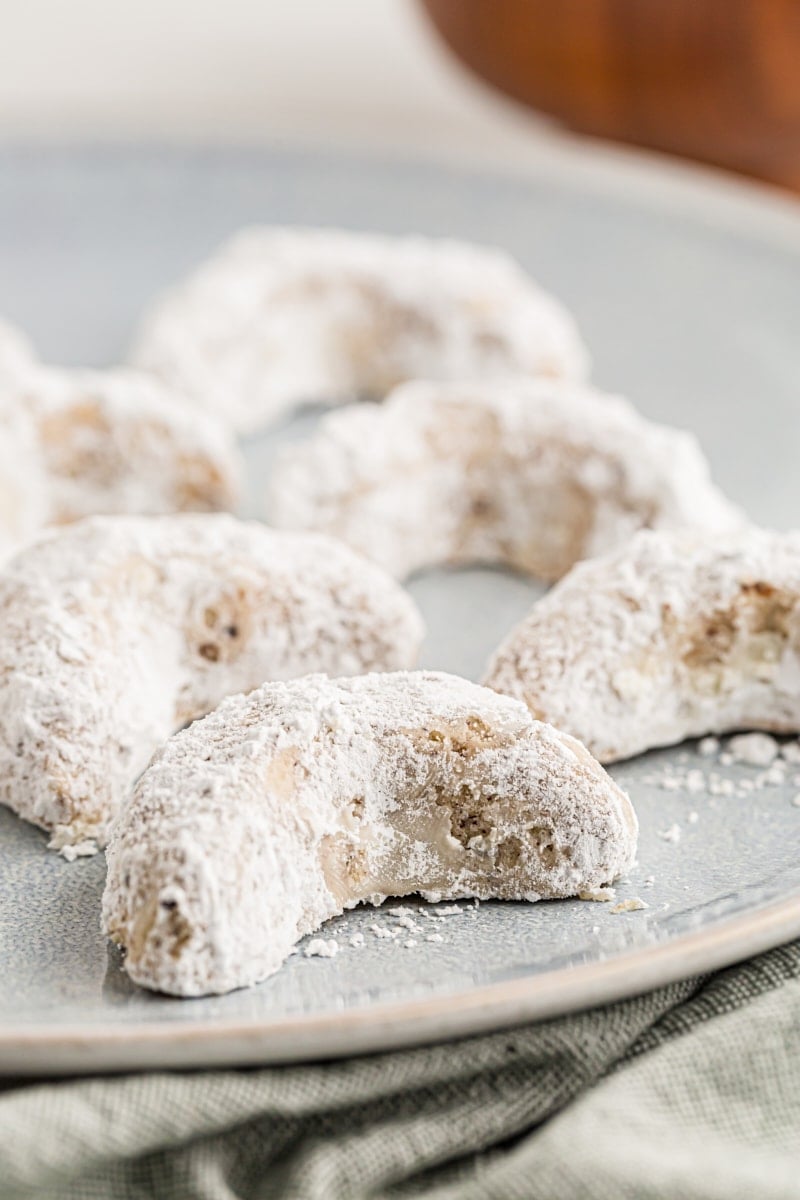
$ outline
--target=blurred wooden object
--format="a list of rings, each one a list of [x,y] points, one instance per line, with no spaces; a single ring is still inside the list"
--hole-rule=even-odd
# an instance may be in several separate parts
[[[421,0],[438,32],[463,62],[496,87],[580,131],[691,157],[800,189],[800,0]]]

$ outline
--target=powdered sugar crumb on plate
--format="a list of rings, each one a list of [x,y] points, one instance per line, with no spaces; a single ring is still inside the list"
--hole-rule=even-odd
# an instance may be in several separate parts
[[[335,957],[339,950],[339,942],[335,939],[313,938],[304,948],[303,953],[306,958],[316,957],[325,958],[331,958]]]
[[[639,911],[647,909],[649,905],[638,897],[633,897],[621,901],[609,910],[611,914],[618,914]]]

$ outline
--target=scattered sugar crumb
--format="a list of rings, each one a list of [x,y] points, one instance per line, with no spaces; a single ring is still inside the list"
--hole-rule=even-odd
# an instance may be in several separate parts
[[[374,936],[380,939],[392,939],[397,936],[398,930],[393,930],[386,927],[375,924],[369,925],[369,927]]]
[[[644,887],[648,888],[653,886],[655,881],[655,875],[649,875],[644,879],[643,883]]]
[[[414,938],[409,938],[403,942],[403,946],[409,949],[413,948],[417,946],[417,942]]]
[[[785,781],[785,765],[782,761],[778,760],[759,776],[756,778],[756,787],[760,788],[767,786],[781,786]]]
[[[450,905],[452,906],[440,907],[437,910],[437,916],[442,917],[461,914],[464,910],[456,905]]]
[[[97,844],[93,841],[89,840],[71,844],[67,844],[59,848],[60,855],[68,862],[73,863],[78,857],[91,856],[97,855]],[[48,848],[58,848],[52,846],[52,843],[48,843]]]
[[[688,815],[688,820],[689,824],[696,824],[699,820],[699,813],[696,811],[691,811]]]
[[[733,754],[727,752],[723,752],[719,757],[719,761],[720,765],[725,766],[729,766],[733,764],[735,760]]]
[[[427,934],[425,940],[431,943],[443,943],[444,939],[441,934],[437,933],[430,933],[432,934]]]
[[[720,743],[719,739],[713,736],[707,736],[700,740],[698,747],[699,754],[704,757],[714,757],[719,753],[720,747]]]
[[[681,828],[677,823],[673,823],[668,829],[658,831],[658,835],[662,840],[676,844],[680,841],[681,835]]]
[[[734,796],[736,791],[734,781],[718,775],[712,774],[709,778],[708,789],[711,795],[720,796]]]
[[[695,794],[706,791],[706,778],[701,770],[695,768],[687,772],[685,779],[685,787],[688,792]]]
[[[621,901],[609,910],[613,914],[617,914],[644,910],[650,906],[638,897],[633,897]]]
[[[335,957],[339,949],[339,945],[336,939],[313,938],[304,948],[303,954],[307,958],[313,957],[330,958]]]
[[[599,925],[595,925],[593,926],[592,927],[592,933],[596,935],[600,933],[600,927]]]
[[[600,887],[598,888],[585,891],[579,893],[579,899],[584,901],[603,902],[610,902],[616,897],[616,889],[612,887]]]
[[[760,732],[735,735],[728,743],[727,750],[733,757],[733,761],[750,765],[767,766],[773,762],[779,753],[779,745],[775,738],[768,734]]]
[[[412,932],[418,931],[420,927],[405,911],[403,914],[397,917],[397,926]],[[393,912],[397,910],[389,910]]]
[[[788,763],[795,765],[800,763],[800,742],[796,741],[783,744],[780,751],[782,758]]]
[[[794,807],[800,808],[800,793],[796,793],[792,798],[791,803]]]
[[[364,934],[360,932],[356,932],[349,938],[349,945],[354,948],[358,948],[364,946],[365,942]]]
[[[386,909],[387,914],[394,917],[403,917],[417,914],[416,910],[407,906],[397,906]]]

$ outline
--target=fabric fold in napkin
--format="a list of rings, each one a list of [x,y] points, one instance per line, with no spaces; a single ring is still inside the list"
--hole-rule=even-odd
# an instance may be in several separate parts
[[[424,1197],[428,1200],[573,1200],[796,1200],[800,1195],[800,941],[715,975],[676,984],[616,1005],[511,1031],[430,1047],[330,1063],[260,1069],[131,1075],[73,1081],[0,1084],[0,1197],[66,1200],[179,1200],[190,1197],[205,1200],[356,1200],[361,1197]]]

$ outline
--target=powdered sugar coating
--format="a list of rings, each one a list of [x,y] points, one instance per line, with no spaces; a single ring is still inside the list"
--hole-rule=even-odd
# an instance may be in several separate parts
[[[45,520],[47,511],[46,482],[33,424],[28,413],[15,402],[13,389],[31,367],[34,360],[33,348],[25,335],[9,322],[0,319],[0,564],[21,544],[29,539]]]
[[[47,518],[48,498],[47,484],[33,421],[27,411],[19,405],[11,392],[5,389],[0,379],[0,564],[19,546],[31,538]]]
[[[484,677],[487,685],[524,700],[533,714],[579,737],[601,761],[611,761],[687,738],[751,728],[783,733],[800,732],[800,533],[780,533],[749,527],[736,534],[710,537],[697,534],[642,532],[614,554],[576,566],[531,612],[500,646]]]
[[[214,713],[171,738],[140,779],[115,828],[108,852],[109,871],[103,906],[105,931],[126,947],[125,969],[138,984],[183,996],[222,992],[262,980],[280,966],[300,936],[353,905],[419,892],[433,899],[470,897],[532,900],[567,896],[608,883],[634,863],[637,823],[629,800],[576,741],[532,720],[523,705],[454,676],[419,671],[331,681],[318,675],[227,699]]]
[[[197,412],[180,394],[152,376],[129,369],[75,370],[39,367],[29,369],[15,391],[18,403],[33,415],[48,483],[50,520],[60,524],[93,514],[133,513],[146,515],[184,511],[209,511],[234,508],[238,503],[243,467],[233,439],[226,425],[208,414]]]
[[[399,577],[434,563],[500,562],[548,580],[560,578],[577,560],[617,547],[641,527],[724,529],[741,524],[741,516],[712,483],[706,459],[692,435],[647,421],[625,400],[570,383],[519,379],[502,382],[411,383],[396,389],[383,405],[356,406],[328,415],[313,438],[288,448],[279,462],[269,490],[269,517],[277,527],[318,530],[334,534]]]
[[[158,373],[245,432],[259,428],[299,404],[311,401],[342,402],[369,396],[380,397],[398,383],[411,378],[492,377],[519,373],[582,377],[586,371],[586,354],[570,317],[559,303],[542,291],[504,251],[447,240],[384,236],[324,229],[264,228],[242,231],[182,283],[163,296],[147,314],[133,356],[134,362]]]
[[[0,800],[27,819],[52,832],[54,847],[90,852],[105,842],[110,822],[154,750],[182,724],[209,711],[227,695],[316,670],[343,674],[413,665],[421,637],[421,620],[410,598],[381,571],[328,537],[283,534],[226,515],[180,516],[91,518],[42,538],[15,557],[0,576]]]

